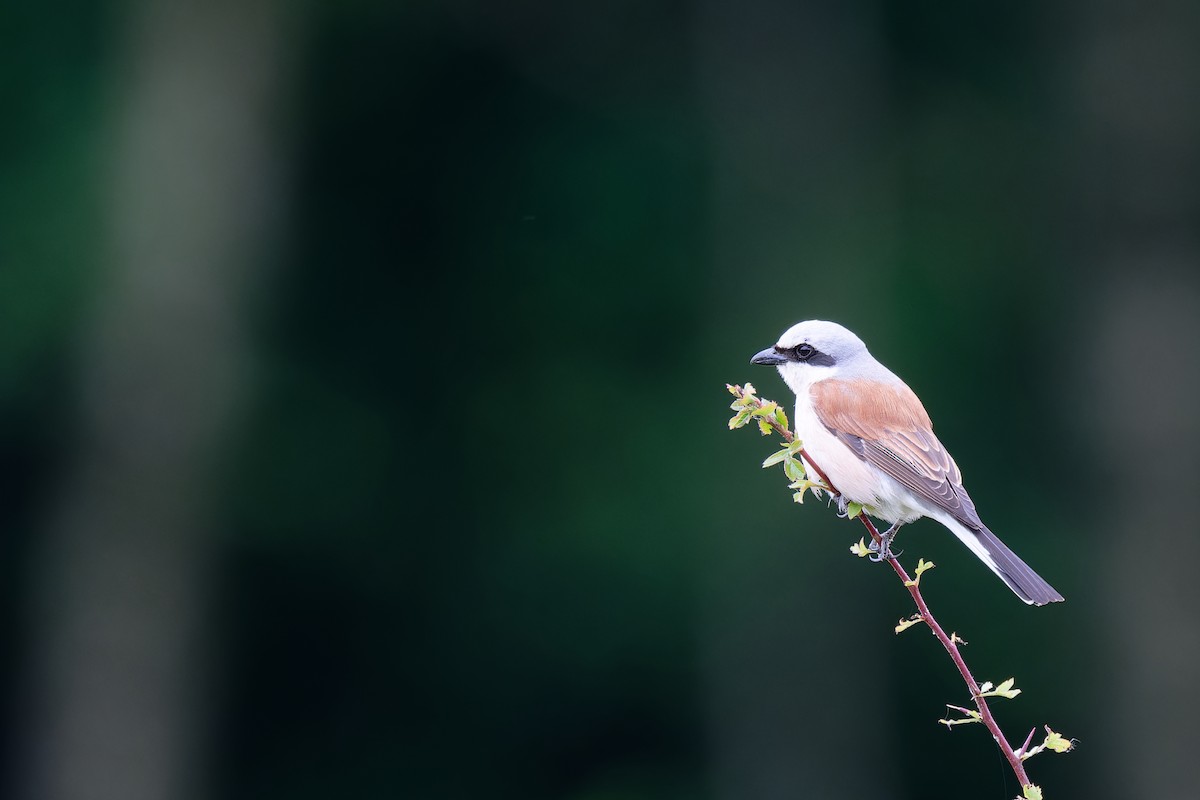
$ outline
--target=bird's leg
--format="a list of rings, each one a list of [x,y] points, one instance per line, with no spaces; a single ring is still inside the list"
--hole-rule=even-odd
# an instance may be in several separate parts
[[[868,558],[875,562],[885,561],[895,556],[900,555],[902,551],[893,552],[890,547],[891,544],[903,523],[897,521],[888,529],[884,532],[880,534],[880,541],[877,543],[873,541],[869,547],[873,554]]]

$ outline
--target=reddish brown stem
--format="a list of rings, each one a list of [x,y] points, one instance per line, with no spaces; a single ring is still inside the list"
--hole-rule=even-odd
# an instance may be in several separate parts
[[[1021,759],[1015,752],[992,715],[990,709],[965,661],[957,644],[948,636],[932,614],[919,589],[919,585],[913,582],[897,559],[893,555],[887,561],[902,580],[917,606],[923,620],[947,651],[969,689],[973,700],[982,720],[1004,755],[1022,787],[1030,784]],[[880,542],[880,535],[865,513],[858,516],[876,542]]]
[[[1026,773],[1021,759],[1012,748],[993,716],[955,641],[947,635],[930,610],[919,589],[919,585],[911,580],[904,568],[893,555],[886,560],[901,579],[917,607],[923,621],[930,629],[950,656],[968,688],[983,723],[988,729],[1023,788],[1031,783]],[[840,497],[839,493],[826,474],[802,447],[799,453],[817,474],[829,489],[831,496]],[[865,513],[860,513],[858,517],[876,543],[881,543],[882,536]],[[768,424],[788,442],[793,441],[794,435],[772,418],[766,417]],[[743,397],[741,386],[728,387],[736,390],[739,398]]]

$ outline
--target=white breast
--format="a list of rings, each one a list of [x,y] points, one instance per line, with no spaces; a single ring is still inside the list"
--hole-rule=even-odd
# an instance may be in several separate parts
[[[863,505],[871,515],[889,522],[910,522],[928,513],[920,508],[920,501],[907,489],[877,468],[860,458],[846,445],[829,432],[817,417],[812,407],[811,397],[806,387],[797,394],[794,423],[795,432],[804,443],[804,449],[846,499]]]

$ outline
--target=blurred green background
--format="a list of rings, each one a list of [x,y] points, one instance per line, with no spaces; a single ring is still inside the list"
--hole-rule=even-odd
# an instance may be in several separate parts
[[[995,709],[1014,743],[1043,722],[1083,742],[1078,752],[1029,762],[1049,798],[1193,797],[1200,541],[1190,515],[1200,475],[1195,393],[1200,383],[1200,16],[1194,3],[681,2],[277,2],[84,3],[0,4],[0,537],[4,796],[24,798],[561,798],[565,800],[1014,797],[1020,791],[983,729],[939,727],[944,705],[968,700],[948,658],[922,630],[891,633],[911,604],[893,576],[847,553],[861,531],[814,502],[795,507],[780,475],[757,469],[774,446],[748,430],[729,433],[725,383],[753,380],[765,397],[789,400],[781,380],[747,360],[797,320],[826,317],[848,325],[922,396],[988,524],[1069,598],[1059,607],[1026,608],[939,526],[922,521],[901,537],[906,559],[938,562],[922,586],[982,680],[1016,677],[1023,696]]]

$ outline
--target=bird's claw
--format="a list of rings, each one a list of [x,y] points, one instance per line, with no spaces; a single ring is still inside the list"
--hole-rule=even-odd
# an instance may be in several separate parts
[[[901,555],[904,551],[892,550],[890,546],[900,526],[898,522],[886,531],[881,533],[878,541],[873,541],[867,546],[871,553],[868,557],[871,561],[876,563],[889,560],[897,556]]]
[[[903,554],[903,550],[893,550],[889,549],[883,553],[879,553],[877,545],[869,548],[873,551],[871,555],[868,556],[869,560],[876,563],[890,560]]]

